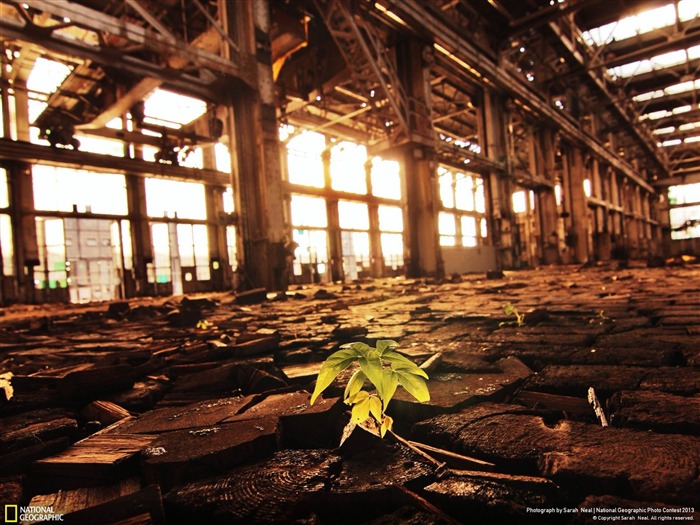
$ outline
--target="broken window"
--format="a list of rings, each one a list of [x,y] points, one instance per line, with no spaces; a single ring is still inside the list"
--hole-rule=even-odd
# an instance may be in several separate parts
[[[295,257],[293,265],[294,275],[300,278],[300,282],[324,282],[328,280],[327,264],[328,260],[327,234],[325,230],[313,229],[297,229],[293,229],[293,239],[298,245],[295,251]]]
[[[389,268],[393,271],[396,271],[403,266],[403,217],[402,209],[397,206],[391,206],[379,205],[378,211],[381,248],[385,269]]]
[[[458,171],[442,166],[438,168],[440,197],[443,209],[455,211],[449,213],[445,212],[441,213],[438,219],[438,225],[440,237],[440,244],[444,246],[455,246],[474,247],[480,243],[479,239],[485,239],[487,235],[486,223],[484,217],[486,206],[483,179],[475,174]]]
[[[668,187],[668,197],[670,208],[669,212],[670,216],[671,238],[675,240],[694,238],[700,237],[700,205],[695,204],[700,202],[700,183],[682,185]]]
[[[345,141],[337,144],[331,149],[331,159],[330,163],[331,181],[332,189],[342,191],[359,194],[367,194],[367,185],[365,165],[367,158],[367,154],[365,146],[360,145]]]
[[[370,263],[369,222],[368,207],[366,203],[350,201],[338,201],[339,225],[341,229],[341,239],[344,274],[347,279],[353,280],[369,275]]]
[[[223,205],[223,209],[224,213],[230,214],[235,211],[235,203],[233,195],[233,191],[231,187],[229,187],[222,193]]]
[[[126,184],[124,175],[94,172],[42,165],[33,165],[32,174],[35,207],[37,210],[104,214],[115,215],[124,215],[128,214]]]
[[[450,213],[440,212],[438,218],[438,226],[440,237],[440,246],[456,246],[456,234],[455,215]]]
[[[200,183],[175,181],[171,180],[147,178],[145,182],[147,211],[149,217],[163,217],[196,220],[203,220],[207,219],[204,185]]]
[[[287,145],[287,153],[288,177],[290,183],[319,188],[325,187],[324,169],[323,165],[322,154],[326,147],[326,141],[324,136],[319,133],[307,131],[300,134],[290,139]]]
[[[34,268],[35,288],[40,289],[48,289],[67,288],[68,284],[67,278],[66,253],[63,219],[36,218],[37,239],[39,252],[39,265]]]
[[[0,214],[0,247],[2,254],[2,265],[3,275],[8,276],[15,274],[14,267],[14,252],[13,235],[10,215],[6,214]]]
[[[152,283],[163,284],[171,282],[172,278],[171,272],[170,243],[168,225],[164,223],[153,223],[151,226],[151,233],[153,249],[153,263],[149,265],[149,271],[148,280]]]
[[[371,173],[372,195],[379,197],[398,200],[401,198],[401,183],[400,166],[397,161],[384,160],[379,157],[375,157],[372,161]]]
[[[187,280],[192,280],[192,274],[188,279],[187,272],[194,268],[195,276],[198,281],[210,280],[209,251],[208,234],[206,225],[202,224],[177,224],[177,233],[178,251],[180,259],[180,264]]]
[[[298,245],[295,251],[294,268],[294,275],[300,278],[300,282],[319,282],[327,280],[327,264],[328,260],[327,235],[325,228],[327,224],[326,202],[323,198],[298,195],[291,195],[291,219],[293,230],[293,239]]]

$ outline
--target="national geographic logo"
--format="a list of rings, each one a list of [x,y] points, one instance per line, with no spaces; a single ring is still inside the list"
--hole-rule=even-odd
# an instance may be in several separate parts
[[[21,507],[17,505],[5,505],[5,523],[31,522],[58,521],[63,522],[63,514],[54,512],[52,506],[33,506]]]

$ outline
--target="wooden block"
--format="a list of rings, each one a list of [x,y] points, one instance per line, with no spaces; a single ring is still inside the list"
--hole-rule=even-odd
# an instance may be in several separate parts
[[[141,450],[153,442],[156,436],[137,434],[123,434],[99,432],[75,444],[59,454],[36,461],[32,467],[32,474],[45,477],[52,477],[56,480],[63,478],[79,478],[96,482],[107,480],[112,480],[136,467],[136,459]]]
[[[121,432],[127,433],[152,434],[181,430],[214,426],[222,422],[228,418],[240,412],[253,403],[255,398],[251,396],[241,397],[234,397],[215,399],[194,403],[186,406],[157,409],[146,413],[127,425]]]
[[[106,426],[110,425],[115,422],[130,416],[132,415],[128,411],[116,404],[108,401],[101,401],[97,400],[92,402],[82,410],[82,414],[87,420],[98,421]]]
[[[32,463],[37,460],[60,452],[68,448],[71,443],[66,436],[55,439],[38,443],[0,456],[0,472],[7,473],[23,473],[27,471]]]
[[[243,292],[237,293],[235,299],[236,304],[242,305],[246,305],[260,303],[267,301],[267,290],[264,288],[256,288]]]
[[[568,414],[575,414],[589,417],[593,416],[593,411],[585,398],[558,395],[524,390],[520,390],[513,399],[513,402],[535,409],[558,411],[564,412]]]
[[[146,524],[161,525],[165,523],[165,519],[160,488],[156,485],[150,485],[142,490],[109,500],[103,503],[63,515],[63,523],[70,525],[82,525],[88,523],[98,523],[106,525],[131,525]]]
[[[142,469],[144,478],[152,483],[157,483],[165,490],[189,480],[208,476],[272,453],[277,449],[278,418],[264,418],[226,424],[192,430],[179,431],[162,434],[145,449],[143,454]]]
[[[102,504],[113,499],[137,492],[141,489],[141,483],[139,478],[133,477],[125,479],[113,484],[90,487],[83,487],[71,490],[60,490],[55,493],[35,495],[28,505],[37,506],[53,507],[54,514],[69,514],[76,511]]]

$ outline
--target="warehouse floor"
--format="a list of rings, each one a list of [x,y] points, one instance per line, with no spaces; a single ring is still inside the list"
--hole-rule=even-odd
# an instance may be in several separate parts
[[[0,370],[5,397],[0,390],[0,497],[5,504],[43,506],[75,523],[504,523],[588,523],[594,521],[640,519],[699,520],[700,496],[700,265],[653,267],[612,263],[591,267],[552,267],[494,275],[462,275],[444,281],[392,279],[328,286],[293,287],[286,294],[226,293],[81,306],[16,306],[0,310]],[[351,371],[345,371],[314,406],[307,404],[320,363],[343,342],[395,339],[403,353],[429,371],[431,400],[420,405],[400,389],[389,408],[399,437],[379,438],[355,428],[338,447],[349,415],[338,398]]]

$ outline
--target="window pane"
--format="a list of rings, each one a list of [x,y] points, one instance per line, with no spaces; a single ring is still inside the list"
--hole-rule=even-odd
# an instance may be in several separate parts
[[[14,251],[13,240],[10,215],[0,214],[0,245],[2,248],[3,273],[5,276],[14,275]]]
[[[474,211],[475,206],[474,199],[473,180],[471,176],[467,176],[463,174],[458,174],[455,191],[456,207],[461,210]]]
[[[287,161],[289,182],[319,188],[324,187],[324,171],[322,159],[322,154],[326,147],[325,137],[322,134],[313,132],[305,132],[289,140],[287,147],[288,154]]]
[[[700,205],[680,208],[674,208],[670,210],[670,221],[672,230],[671,237],[676,240],[700,237]]]
[[[4,168],[0,168],[0,208],[5,208],[9,206],[9,190],[7,178],[7,173]]]
[[[401,234],[391,233],[381,233],[381,245],[382,253],[386,266],[390,266],[394,270],[403,265],[403,239]]]
[[[344,229],[365,230],[369,230],[369,221],[367,204],[358,202],[346,201],[338,201],[339,226]]]
[[[339,191],[343,191],[361,194],[367,194],[365,163],[367,159],[366,147],[348,142],[342,142],[331,148],[331,164],[330,168],[332,184],[332,188]]]
[[[512,194],[513,211],[516,213],[523,213],[527,211],[526,195],[525,191],[519,191]]]
[[[204,185],[199,183],[147,178],[145,182],[148,217],[175,217],[185,219],[205,220],[207,216],[206,211]]]
[[[455,215],[448,213],[444,213],[440,212],[438,220],[439,220],[439,233],[442,235],[456,235]]]
[[[124,215],[128,214],[125,176],[118,174],[108,174],[41,165],[33,165],[32,174],[35,207],[39,210],[56,211],[77,211],[116,215]]]
[[[371,176],[372,190],[373,195],[380,197],[397,200],[401,198],[401,189],[400,166],[398,162],[386,160],[376,157],[372,162]]]
[[[476,218],[468,216],[461,217],[462,238],[463,236],[462,242],[464,246],[477,246],[477,241],[476,237],[477,235],[477,231]]]
[[[439,178],[439,187],[441,200],[444,207],[449,208],[454,208],[454,199],[453,176],[451,172],[447,171],[443,171],[443,173]]]
[[[389,232],[403,232],[403,215],[400,207],[388,206],[378,206],[379,226],[380,231]]]
[[[323,227],[327,226],[327,221],[326,204],[323,198],[312,197],[296,195],[292,195],[291,200],[291,220],[293,226],[304,226]]]
[[[476,193],[475,197],[476,203],[476,211],[480,213],[486,213],[486,204],[485,197],[483,180],[479,178],[476,181]]]
[[[700,202],[700,183],[672,186],[668,188],[668,197],[670,205],[687,204]]]

